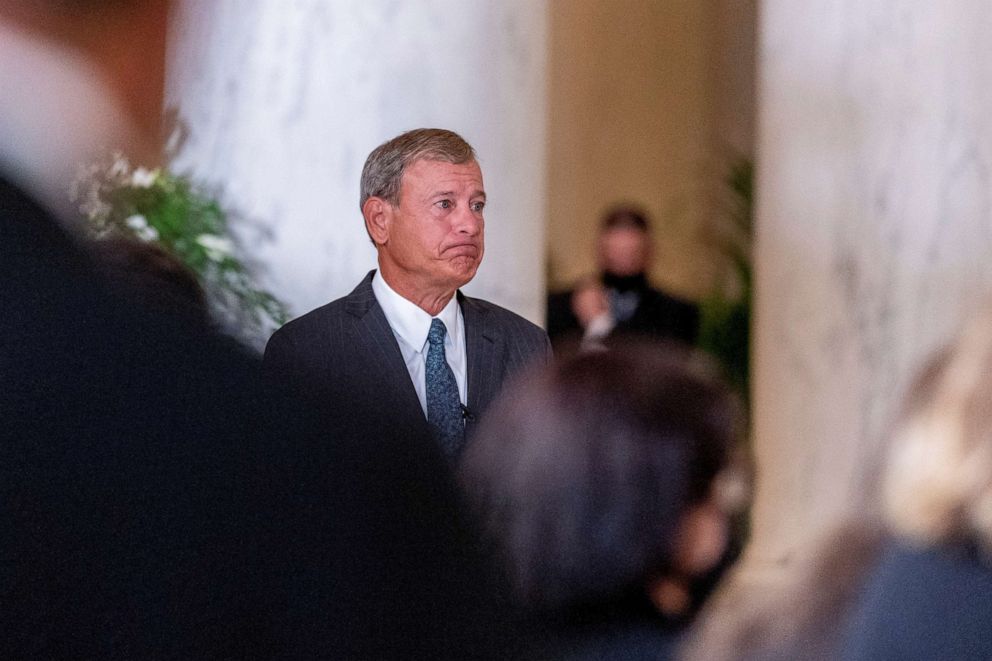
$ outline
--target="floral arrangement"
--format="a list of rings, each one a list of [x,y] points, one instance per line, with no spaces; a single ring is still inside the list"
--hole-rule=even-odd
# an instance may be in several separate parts
[[[285,307],[270,293],[257,287],[234,239],[229,232],[228,215],[216,200],[186,177],[173,174],[167,170],[133,167],[123,155],[114,153],[109,162],[96,163],[82,171],[73,186],[72,195],[87,223],[86,230],[96,240],[112,236],[132,237],[140,241],[156,243],[180,260],[198,279],[206,294],[212,316],[224,330],[252,344],[269,331],[285,322],[288,316]]]

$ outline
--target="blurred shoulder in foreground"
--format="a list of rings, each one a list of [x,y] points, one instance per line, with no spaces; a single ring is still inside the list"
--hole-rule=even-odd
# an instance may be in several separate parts
[[[367,432],[352,425],[343,413],[315,415],[262,384],[257,360],[231,341],[212,333],[203,320],[129,293],[109,281],[72,234],[73,217],[63,200],[77,167],[105,148],[134,146],[154,133],[161,101],[167,1],[0,2],[0,196],[0,524],[0,658],[462,658],[486,652],[498,626],[482,632],[488,612],[450,478],[427,440],[385,436],[370,452]]]

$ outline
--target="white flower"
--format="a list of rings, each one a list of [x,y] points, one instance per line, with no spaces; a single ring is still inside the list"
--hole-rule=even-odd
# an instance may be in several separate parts
[[[159,239],[159,234],[155,228],[149,225],[145,216],[139,214],[135,214],[127,218],[123,221],[127,227],[132,230],[137,237],[143,241],[148,242]]]
[[[148,219],[141,215],[140,213],[137,213],[124,219],[124,224],[136,232],[139,232],[147,227],[148,227]]]
[[[197,243],[205,249],[209,259],[216,262],[222,261],[226,257],[230,256],[233,252],[233,245],[230,239],[213,234],[201,234],[195,238]]]
[[[159,238],[159,234],[157,230],[153,227],[149,226],[137,232],[138,237],[145,242],[149,242],[157,240]]]
[[[108,176],[111,180],[122,176],[126,174],[130,166],[128,160],[120,152],[115,152],[113,162],[108,170]]]
[[[156,179],[158,172],[157,170],[149,170],[143,167],[137,167],[131,175],[131,185],[137,188],[148,188],[152,186]]]
[[[149,227],[147,220],[142,214],[134,214],[125,219],[125,225],[137,233],[144,229]]]

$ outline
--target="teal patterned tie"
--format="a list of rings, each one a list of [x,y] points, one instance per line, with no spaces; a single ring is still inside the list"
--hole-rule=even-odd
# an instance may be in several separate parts
[[[429,346],[426,359],[426,395],[428,423],[447,457],[454,458],[461,448],[464,437],[464,426],[463,413],[456,380],[452,370],[446,361],[444,341],[447,330],[443,322],[435,317],[432,321],[428,336]]]

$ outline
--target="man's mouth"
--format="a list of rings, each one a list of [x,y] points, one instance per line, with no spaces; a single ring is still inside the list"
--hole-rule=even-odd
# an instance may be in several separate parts
[[[480,251],[480,247],[475,244],[466,243],[452,246],[445,249],[443,254],[447,257],[470,256],[474,257],[478,255]]]

